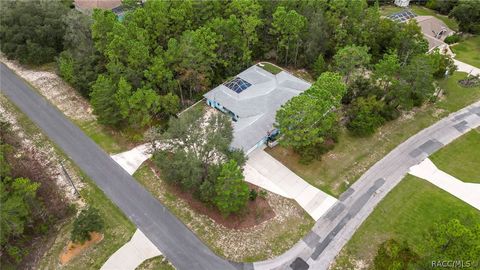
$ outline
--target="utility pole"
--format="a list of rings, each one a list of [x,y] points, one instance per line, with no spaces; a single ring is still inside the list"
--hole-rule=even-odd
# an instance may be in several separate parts
[[[71,178],[65,168],[63,164],[63,161],[61,162],[60,163],[62,170],[64,173],[66,177],[74,189],[75,192],[78,197],[80,197],[80,194],[74,184]]]

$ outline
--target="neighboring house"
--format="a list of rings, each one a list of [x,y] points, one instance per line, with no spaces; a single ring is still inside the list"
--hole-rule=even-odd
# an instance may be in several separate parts
[[[125,15],[125,12],[122,6],[122,0],[74,0],[74,4],[76,9],[82,12],[89,14],[91,14],[92,10],[95,9],[101,9],[110,10],[114,13],[115,13],[118,19],[118,20],[122,21]]]
[[[111,10],[115,8],[119,7],[123,4],[121,0],[75,0],[74,3],[75,7],[80,10],[92,10],[96,8],[101,9],[107,9]]]
[[[415,19],[421,28],[423,33],[429,44],[429,52],[437,48],[441,49],[446,46],[448,46],[444,41],[444,39],[455,32],[449,29],[445,23],[439,19],[435,17],[431,16],[416,16]]]
[[[400,7],[407,7],[409,4],[410,0],[395,0],[394,3],[396,5]]]
[[[234,130],[234,138],[232,143],[232,147],[241,149],[247,154],[266,143],[268,139],[277,134],[278,132],[274,127],[276,111],[284,104],[293,97],[298,95],[310,87],[310,84],[292,75],[285,71],[282,71],[275,75],[261,68],[262,63],[251,67],[236,76],[232,79],[218,86],[204,95],[207,105],[217,109],[232,117]]]
[[[391,20],[402,23],[414,19],[420,27],[423,34],[425,38],[428,42],[429,48],[428,52],[430,52],[437,48],[443,50],[448,49],[448,45],[443,41],[447,37],[455,32],[449,29],[445,23],[439,19],[433,16],[418,16],[409,9],[404,10],[387,16]]]

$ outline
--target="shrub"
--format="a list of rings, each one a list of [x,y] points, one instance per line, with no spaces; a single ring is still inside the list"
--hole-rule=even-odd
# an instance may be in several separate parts
[[[268,193],[264,190],[260,190],[259,194],[258,195],[260,198],[265,199],[266,199]]]
[[[400,243],[393,239],[391,239],[383,243],[382,243],[374,259],[374,269],[382,270],[387,269],[415,269],[416,264],[420,257],[410,248],[406,242]]]
[[[321,74],[327,70],[327,65],[322,54],[319,54],[319,55],[313,65],[313,70],[316,77],[320,76]]]
[[[348,115],[350,119],[346,127],[355,135],[360,136],[367,136],[373,134],[377,128],[383,124],[385,120],[380,113],[383,109],[384,105],[383,101],[377,100],[375,96],[370,96],[369,98],[365,98],[361,97],[357,99],[353,102],[352,107],[348,112]]]
[[[386,105],[380,113],[380,114],[386,121],[390,121],[395,119],[399,117],[400,115],[400,111],[393,106],[390,105]]]
[[[447,36],[444,40],[445,43],[449,44],[453,44],[458,42],[462,39],[461,38],[458,34],[452,34],[454,35]]]
[[[214,184],[210,181],[209,180],[205,180],[201,185],[199,189],[200,200],[207,203],[211,202],[212,200],[215,196],[215,188]]]
[[[92,207],[88,207],[88,208],[81,211],[79,215],[76,219],[73,224],[73,228],[71,232],[71,238],[72,242],[77,243],[83,243],[91,239],[89,234],[92,232],[99,232],[103,230],[104,226],[104,222],[98,210]]]
[[[250,201],[254,201],[257,197],[258,194],[256,190],[255,189],[251,189],[249,193],[249,197]]]
[[[215,189],[216,195],[214,199],[214,203],[223,215],[227,216],[232,213],[236,213],[244,209],[249,198],[249,191],[248,186],[244,179],[241,169],[237,164],[235,160],[231,160],[224,164],[221,169],[220,174],[215,184]]]
[[[57,64],[60,76],[68,83],[73,85],[74,83],[75,74],[74,67],[74,61],[70,54],[66,52],[62,52],[58,58],[57,59]]]

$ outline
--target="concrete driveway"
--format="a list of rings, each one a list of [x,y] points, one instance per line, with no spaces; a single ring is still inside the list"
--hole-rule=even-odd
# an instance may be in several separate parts
[[[314,220],[318,220],[323,215],[337,202],[337,199],[327,194],[308,183],[271,156],[262,149],[257,149],[250,154],[244,170],[245,172],[245,180],[256,185],[285,197],[294,199]]]

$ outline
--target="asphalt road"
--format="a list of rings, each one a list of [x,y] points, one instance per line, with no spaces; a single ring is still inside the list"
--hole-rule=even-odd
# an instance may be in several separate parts
[[[221,269],[235,269],[234,265],[216,255],[206,246],[180,221],[121,167],[115,162],[87,136],[46,100],[36,92],[24,81],[2,63],[0,63],[0,90],[22,111],[56,144],[70,157],[125,214],[159,249],[176,268],[181,270],[202,269],[208,270]]]

